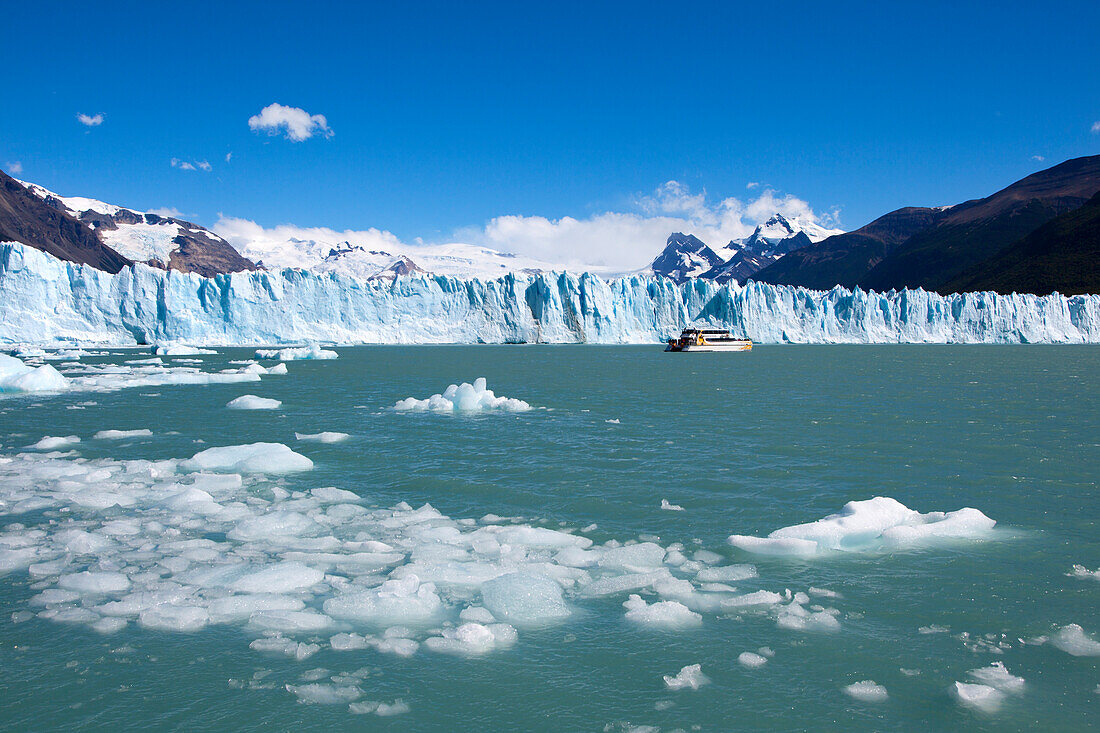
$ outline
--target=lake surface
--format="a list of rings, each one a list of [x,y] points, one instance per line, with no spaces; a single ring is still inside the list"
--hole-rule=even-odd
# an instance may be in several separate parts
[[[0,728],[12,730],[136,728],[462,730],[737,730],[1090,729],[1100,706],[1100,657],[1070,654],[1050,641],[1072,623],[1100,639],[1100,577],[1073,573],[1074,564],[1100,570],[1097,481],[1100,470],[1100,348],[1068,346],[764,346],[744,354],[663,354],[659,347],[425,346],[337,348],[339,360],[288,362],[289,373],[249,383],[146,386],[0,399],[0,488],[0,549],[38,553],[32,567],[15,561],[0,579]],[[921,514],[973,507],[997,522],[994,530],[897,544],[857,532],[839,549],[807,557],[754,553],[730,545],[729,535],[759,535],[820,519],[871,497],[890,497]],[[212,503],[178,499],[196,475],[175,463],[211,446],[282,442],[314,463],[312,470],[267,477],[246,472],[240,485],[202,484]],[[509,595],[516,636],[485,647],[433,647],[428,640],[482,615],[481,583],[519,567],[527,577],[557,577],[562,599]],[[369,591],[410,563],[442,579],[412,602],[398,590],[398,618],[338,617],[324,601],[352,591]],[[534,409],[460,414],[393,411],[394,403],[477,378]],[[651,605],[678,597],[648,585],[600,594],[585,589],[592,580],[660,574],[694,584],[688,604],[717,599],[669,626],[623,607],[633,593]],[[1023,680],[985,710],[959,703],[951,689],[997,661]],[[301,613],[201,619],[211,601],[245,591],[288,599]],[[168,366],[214,372],[253,357],[253,350],[223,349]],[[269,567],[278,563],[319,570],[312,586],[291,574],[213,577],[208,569]],[[757,575],[706,588],[703,569],[751,563]],[[601,553],[648,543],[672,550],[664,559],[613,561]],[[664,679],[696,663],[710,681],[697,689],[669,689]],[[245,393],[282,401],[274,410],[229,410],[225,403]],[[373,568],[333,556],[385,552],[371,542],[385,542],[398,557]],[[742,608],[722,601],[763,590],[780,593],[783,601]],[[114,349],[111,355],[81,358],[82,365],[121,364],[150,355]],[[886,688],[886,699],[859,699],[843,688],[868,679]],[[44,436],[80,436],[57,454],[26,449]],[[416,643],[411,657],[377,645],[387,631]],[[369,637],[364,649],[333,649],[335,634]],[[295,438],[324,431],[348,433],[344,442],[318,443]],[[258,638],[306,645],[289,651],[249,647]],[[152,431],[152,436],[94,439],[103,429]],[[90,589],[80,578],[122,578],[126,587]],[[356,501],[308,493],[324,486],[351,491]],[[739,662],[742,652],[758,653],[767,663],[753,668]],[[790,624],[791,604],[819,623]],[[277,511],[301,523],[255,523]]]

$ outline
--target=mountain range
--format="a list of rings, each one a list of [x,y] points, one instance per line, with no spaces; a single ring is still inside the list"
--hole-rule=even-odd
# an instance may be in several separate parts
[[[988,289],[1003,293],[1017,292],[1079,294],[1100,291],[1100,155],[1072,159],[1028,176],[991,195],[952,206],[899,208],[851,232],[825,228],[807,217],[788,217],[777,213],[756,227],[752,234],[715,250],[691,233],[675,232],[643,274],[664,276],[681,283],[694,277],[719,283],[752,281],[827,290],[837,285],[883,292],[918,287],[941,293]],[[512,272],[534,273],[566,269],[559,265],[468,244],[405,245],[378,232],[379,247],[343,241],[336,231],[322,241],[285,234],[278,228],[255,235],[216,226],[221,235],[176,216],[134,210],[88,198],[60,196],[40,186],[16,180],[0,171],[0,241],[19,241],[62,259],[85,264],[113,273],[136,262],[208,277],[227,272],[290,268],[391,281],[402,275],[429,273],[486,279]]]

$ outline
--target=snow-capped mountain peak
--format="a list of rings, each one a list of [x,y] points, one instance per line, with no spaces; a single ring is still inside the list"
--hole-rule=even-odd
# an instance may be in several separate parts
[[[671,278],[677,282],[682,282],[690,278],[699,276],[725,261],[703,242],[693,235],[676,232],[669,236],[664,249],[652,262],[649,269],[655,274]]]

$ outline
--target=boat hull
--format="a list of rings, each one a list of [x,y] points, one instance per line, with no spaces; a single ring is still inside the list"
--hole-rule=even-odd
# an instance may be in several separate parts
[[[735,341],[727,343],[688,344],[683,346],[669,346],[665,351],[684,352],[716,352],[739,351],[750,351],[752,348],[752,341]]]

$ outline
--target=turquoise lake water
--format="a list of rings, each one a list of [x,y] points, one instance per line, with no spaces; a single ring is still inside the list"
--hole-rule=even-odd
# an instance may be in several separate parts
[[[248,383],[148,386],[0,399],[0,474],[0,546],[43,553],[65,531],[91,532],[68,552],[39,557],[45,568],[14,567],[0,578],[0,728],[8,730],[159,728],[198,730],[627,730],[644,725],[666,730],[1088,730],[1100,711],[1100,656],[1072,656],[1049,640],[1071,623],[1100,640],[1100,576],[1074,575],[1073,565],[1099,570],[1100,348],[1081,346],[763,346],[744,354],[663,354],[659,347],[534,346],[340,347],[337,361],[288,361],[288,373]],[[426,640],[457,624],[460,609],[481,604],[477,584],[437,582],[441,606],[428,621],[347,622],[268,635],[319,648],[303,658],[249,647],[265,630],[245,618],[181,632],[141,622],[136,612],[109,634],[91,628],[106,605],[142,587],[169,606],[200,606],[228,591],[184,574],[231,563],[319,565],[327,577],[310,588],[269,589],[319,614],[326,600],[352,587],[370,589],[409,562],[467,562],[486,550],[464,546],[457,536],[497,526],[550,529],[605,550],[632,541],[670,547],[695,565],[658,561],[673,577],[691,581],[700,566],[753,565],[758,575],[707,591],[719,599],[762,590],[809,594],[802,607],[826,609],[837,627],[797,630],[776,622],[783,604],[699,612],[699,621],[671,629],[628,619],[623,604],[635,592],[650,604],[663,599],[648,587],[597,596],[586,592],[577,570],[600,578],[600,567],[568,568],[562,619],[516,624],[516,641],[480,654],[450,654],[431,649]],[[728,535],[757,535],[822,518],[853,501],[887,496],[922,514],[974,507],[998,523],[991,533],[889,548],[859,536],[849,549],[806,558],[754,554],[730,545]],[[189,486],[189,473],[146,462],[188,458],[208,447],[279,442],[314,461],[312,470],[270,477],[247,474],[241,487],[209,491],[236,515],[218,515],[164,499],[167,485]],[[498,394],[530,402],[531,411],[452,414],[395,412],[393,404],[480,377]],[[987,712],[960,704],[949,690],[996,661],[1026,682]],[[39,595],[84,568],[128,576],[128,587],[43,604]],[[329,640],[340,632],[373,637],[402,624],[419,647],[407,658],[372,647],[336,651]],[[317,520],[283,535],[234,539],[234,526],[277,509]],[[368,541],[386,541],[402,558],[368,572],[318,558],[348,552]],[[369,515],[330,511],[303,493],[324,486],[352,491]],[[399,503],[438,509],[434,534],[385,521]],[[120,504],[88,507],[63,482],[70,467],[97,491],[117,490]],[[254,355],[251,349],[221,349],[197,363],[165,362],[213,373]],[[696,663],[711,681],[697,689],[669,690],[663,678]],[[282,401],[278,410],[228,410],[225,403],[246,393]],[[44,436],[80,436],[58,455],[24,450]],[[865,679],[886,687],[885,700],[856,699],[842,689]],[[329,444],[296,440],[295,433],[347,432],[348,440]],[[116,350],[81,364],[119,364],[149,355]],[[150,429],[152,436],[97,441],[102,429]],[[775,654],[761,667],[745,667],[737,657],[766,647]],[[181,561],[179,541],[204,540],[203,552]],[[400,702],[391,717],[348,705]],[[531,545],[529,561],[551,563],[557,550]],[[70,612],[67,622],[35,615],[50,609]],[[47,494],[50,500],[16,509],[16,501]],[[334,690],[338,700],[307,703]],[[662,499],[684,510],[662,511]]]

